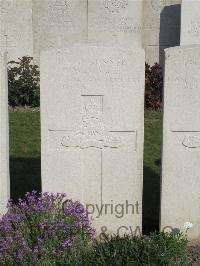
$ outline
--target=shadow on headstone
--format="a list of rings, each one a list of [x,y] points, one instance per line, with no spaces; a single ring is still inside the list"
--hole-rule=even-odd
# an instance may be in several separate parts
[[[30,192],[34,190],[41,192],[41,162],[40,158],[10,158],[10,167],[11,189],[11,198],[15,201],[19,198],[23,198],[26,192]]]
[[[143,234],[148,234],[151,232],[158,231],[159,229],[159,223],[160,197],[160,178],[158,174],[154,172],[149,168],[148,167],[144,167],[144,171],[143,190]]]
[[[181,18],[181,4],[177,5],[166,6],[163,10],[160,15],[160,30],[159,43],[160,47],[159,54],[159,61],[161,65],[164,65],[164,49],[167,48],[177,46],[181,45],[180,44],[180,38]]]

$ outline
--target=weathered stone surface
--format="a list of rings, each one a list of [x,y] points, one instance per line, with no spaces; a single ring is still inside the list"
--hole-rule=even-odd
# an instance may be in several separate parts
[[[96,43],[111,44],[127,46],[133,48],[142,48],[142,16],[143,0],[114,0],[116,1],[108,0],[88,0],[88,38],[89,42]]]
[[[0,44],[0,48],[6,48],[8,51],[8,60],[15,60],[20,57],[28,55],[31,56],[33,55],[33,40],[32,29],[33,31],[32,24],[32,0],[0,0],[0,23],[1,21],[0,30],[0,35],[1,39]]]
[[[145,50],[146,56],[146,61],[150,64],[157,62],[164,63],[164,49],[168,47],[177,46],[180,44],[180,24],[181,0],[144,0],[143,7],[143,46]]]
[[[198,0],[184,0],[182,1],[181,20],[181,45],[187,45],[196,44],[200,44],[200,1]]]
[[[70,43],[81,42],[85,42],[87,39],[87,1],[85,0],[33,0],[33,21],[34,43],[34,57],[36,62],[39,63],[39,56],[40,50],[48,48],[61,48],[65,46]]]
[[[9,53],[9,59],[15,59],[24,55],[34,55],[36,63],[39,63],[39,54],[41,50],[47,47],[60,48],[70,43],[84,42],[107,43],[140,48],[143,46],[146,53],[146,61],[151,64],[155,62],[159,62],[163,63],[163,52],[166,47],[176,46],[180,44],[180,6],[181,0],[88,0],[0,0],[1,18],[1,47],[5,47],[7,42]]]
[[[0,103],[1,101],[0,108],[0,214],[2,214],[6,212],[6,208],[8,200],[10,196],[10,187],[9,166],[9,140],[8,119],[8,90],[7,69],[7,56],[5,52],[0,51]]]
[[[61,48],[70,43],[85,42],[101,44],[114,44],[142,48],[142,0],[119,0],[115,1],[105,0],[91,0],[87,2],[86,0],[46,0],[42,1],[38,0],[33,0],[33,8],[34,48],[36,61],[38,61],[39,55],[39,51],[47,47],[56,48]]]
[[[166,52],[164,99],[164,117],[163,142],[162,186],[161,219],[161,229],[168,227],[177,228],[184,232],[183,224],[188,221],[193,223],[194,227],[188,232],[188,236],[194,240],[200,240],[200,180],[199,176],[200,148],[200,108],[200,46],[186,46],[167,49]]]
[[[94,224],[98,229],[99,233],[105,229],[109,233],[118,233],[122,234],[141,229],[142,215],[142,199],[143,139],[144,81],[144,54],[141,49],[129,50],[97,46],[83,45],[69,47],[63,50],[50,50],[41,52],[41,122],[42,138],[42,183],[43,191],[54,191],[67,192],[69,196],[86,204],[90,204],[89,211],[93,212]],[[102,209],[102,215],[98,216],[97,208]]]

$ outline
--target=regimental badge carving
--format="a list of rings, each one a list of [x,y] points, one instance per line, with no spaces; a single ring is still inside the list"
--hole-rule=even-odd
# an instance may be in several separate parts
[[[151,6],[154,11],[159,13],[163,9],[166,4],[166,0],[151,0]]]
[[[117,148],[120,146],[121,142],[121,138],[116,136],[112,133],[106,130],[104,125],[102,111],[100,107],[96,104],[94,100],[90,99],[92,100],[85,106],[84,111],[82,118],[82,123],[79,130],[71,135],[65,136],[62,138],[61,145],[64,147],[75,147],[83,149],[91,147],[102,149],[105,147],[113,148]]]
[[[182,143],[183,145],[184,146],[188,148],[200,148],[200,134],[197,135],[189,136],[187,136],[185,137]]]
[[[72,0],[54,0],[50,6],[50,16],[53,21],[57,21],[59,20],[63,22],[63,21],[67,20],[67,21],[69,20],[68,15],[69,17],[69,12],[72,6]]]
[[[65,0],[65,5],[68,9],[72,7],[72,1],[70,0]]]
[[[56,0],[55,4],[54,4],[58,9],[59,7],[63,9],[63,8],[67,8],[67,9],[71,7],[71,0]]]
[[[121,9],[125,9],[128,5],[128,0],[103,0],[103,4],[108,11],[114,13],[118,13]]]

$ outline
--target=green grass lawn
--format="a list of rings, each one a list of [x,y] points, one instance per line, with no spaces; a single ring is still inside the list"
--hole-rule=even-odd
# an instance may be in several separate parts
[[[34,189],[41,190],[41,178],[40,155],[40,113],[20,112],[11,113],[10,114],[10,163],[11,185],[11,198],[16,199],[23,196],[25,192],[30,191]]]
[[[34,189],[40,191],[41,189],[41,178],[40,155],[40,113],[22,112],[10,112],[10,161],[11,183],[11,198],[16,199],[23,196],[25,192],[30,191]],[[158,229],[159,213],[160,183],[160,158],[161,154],[160,150],[161,136],[161,122],[162,114],[157,112],[145,112],[145,138],[144,161],[144,187],[143,210],[143,229],[145,233]]]
[[[161,137],[162,113],[158,112],[145,112],[145,132],[144,155],[144,171],[143,194],[143,230],[145,234],[151,231],[158,230],[159,228],[159,219],[160,197],[160,177],[161,155]]]

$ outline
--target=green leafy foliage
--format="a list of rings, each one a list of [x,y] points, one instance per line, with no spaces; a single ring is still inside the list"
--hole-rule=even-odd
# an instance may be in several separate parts
[[[33,64],[33,57],[25,56],[16,61],[10,61],[8,64],[8,72],[9,94],[9,105],[13,107],[20,106],[40,107],[40,74],[38,66]],[[162,109],[162,100],[163,78],[163,72],[161,67],[157,62],[152,66],[145,64],[145,108],[151,110],[158,110]]]
[[[73,249],[79,250],[81,246],[87,246],[96,239],[96,230],[90,226],[91,223],[88,216],[88,212],[80,202],[70,200],[65,193],[37,193],[35,190],[30,193],[26,193],[25,199],[19,199],[17,203],[14,203],[11,199],[8,203],[8,212],[0,218],[0,265],[43,265],[48,257],[50,264],[60,265],[63,260],[67,260],[73,253]]]
[[[155,110],[153,111],[161,110],[162,108],[162,99],[163,81],[163,71],[161,65],[160,65],[157,63],[156,63],[152,66],[151,66],[146,63],[145,66],[145,108],[149,110]]]
[[[126,265],[149,266],[160,266],[187,265],[186,258],[187,240],[185,236],[181,234],[175,235],[170,234],[162,232],[163,233],[154,233],[149,236],[151,237],[136,237],[126,236],[122,238],[118,237],[119,236],[107,240],[103,243],[98,243],[94,248],[87,256],[83,256],[83,260],[82,265],[104,265],[117,266]]]
[[[39,88],[40,79],[38,66],[33,64],[32,62],[33,58],[31,57],[25,56],[17,61],[10,61],[8,64],[8,76],[9,98],[9,105],[13,107],[18,106],[25,106],[38,107],[40,104],[40,86]]]
[[[97,242],[95,245],[75,250],[68,258],[58,262],[57,261],[58,265],[62,265],[93,266],[93,265],[98,266],[126,266],[130,265],[137,266],[184,266],[188,265],[187,260],[187,240],[185,236],[181,234],[174,235],[162,232],[163,233],[154,233],[147,237],[137,237],[125,236],[122,238],[118,236],[110,238],[103,242]]]

